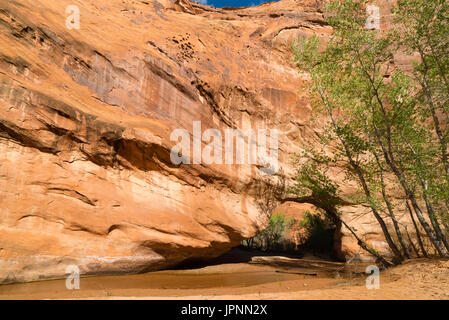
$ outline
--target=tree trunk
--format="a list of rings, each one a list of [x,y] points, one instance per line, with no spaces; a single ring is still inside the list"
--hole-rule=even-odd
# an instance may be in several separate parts
[[[442,157],[442,161],[445,169],[446,179],[449,179],[449,164],[447,148],[447,143],[441,129],[441,126],[438,117],[436,113],[436,108],[433,101],[432,96],[427,80],[427,76],[429,69],[424,52],[423,53],[422,48],[419,48],[420,55],[424,68],[423,78],[421,84],[423,89],[431,112],[434,125],[435,131],[438,137],[440,144],[440,148]]]
[[[412,248],[415,253],[416,257],[420,258],[419,252],[415,245],[414,244],[408,231],[406,227],[405,230],[405,231],[407,235],[409,242],[412,247]]]
[[[381,190],[383,199],[386,204],[387,208],[393,224],[398,240],[405,255],[409,260],[410,258],[410,254],[406,245],[403,239],[398,222],[395,216],[392,205],[390,201],[387,196],[386,191],[384,180],[384,173],[382,165],[377,154],[375,150],[371,151],[375,157],[377,163],[380,170],[381,186]]]
[[[423,196],[426,204],[427,210],[429,214],[429,218],[434,229],[436,234],[437,238],[443,243],[447,250],[449,250],[449,245],[441,229],[434,210],[433,207],[430,202],[428,196],[425,192],[425,190],[423,191],[424,195]]]
[[[360,247],[374,256],[386,267],[393,265],[389,262],[381,255],[374,249],[368,246],[364,241],[359,238],[357,234],[353,231],[351,227],[348,225],[342,220],[341,219],[342,224],[347,228],[356,239]]]
[[[445,258],[449,258],[449,254],[438,239],[435,234],[426,221],[416,199],[415,195],[411,190],[406,180],[403,172],[397,167],[392,147],[391,136],[391,127],[389,119],[388,119],[385,107],[378,89],[374,81],[360,58],[359,52],[356,52],[358,60],[361,65],[362,69],[370,83],[373,90],[374,90],[374,94],[373,98],[375,98],[379,105],[386,127],[386,135],[388,150],[382,140],[380,132],[375,123],[373,123],[376,137],[381,148],[386,162],[398,179],[406,194],[406,197],[410,200],[419,220],[439,254],[441,256]],[[371,102],[371,111],[374,118],[376,113],[374,107]]]
[[[353,158],[350,150],[345,140],[338,132],[338,126],[334,117],[333,113],[331,109],[328,105],[322,93],[320,91],[322,101],[326,108],[331,119],[333,125],[338,137],[342,144],[345,150],[346,155],[350,164],[356,173],[358,177],[363,189],[366,196],[368,200],[372,199],[371,193],[369,189],[363,173],[359,165],[355,162]],[[372,212],[374,216],[378,222],[382,230],[386,240],[395,257],[395,263],[400,264],[404,259],[401,253],[397,247],[392,239],[388,229],[383,219],[379,214],[377,210],[370,200],[369,202]]]
[[[417,173],[417,176],[421,184],[423,196],[426,206],[428,214],[430,220],[436,235],[437,239],[444,244],[446,250],[449,250],[449,245],[441,229],[438,221],[436,215],[435,211],[427,193],[428,189],[428,184],[427,179],[422,175],[424,174]],[[406,143],[413,154],[415,156],[421,167],[424,167],[422,162],[420,159],[419,155],[407,139],[405,138]]]
[[[381,148],[386,162],[392,170],[398,179],[403,189],[406,194],[406,197],[410,200],[418,218],[418,219],[428,235],[433,245],[434,245],[440,256],[447,258],[449,258],[449,255],[429,225],[426,221],[422,212],[418,204],[415,194],[411,190],[406,180],[403,172],[399,169],[397,165],[390,145],[387,151],[387,149],[382,141],[379,131],[376,125],[374,125],[376,137]],[[389,136],[386,140],[390,141]]]
[[[410,206],[408,199],[406,199],[406,205],[410,215],[412,221],[416,232],[416,236],[420,247],[424,257],[428,257],[427,253],[424,247],[421,237],[419,229],[414,217],[413,212]]]

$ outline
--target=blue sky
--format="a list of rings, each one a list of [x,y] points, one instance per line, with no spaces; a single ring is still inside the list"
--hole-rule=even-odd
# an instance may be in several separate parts
[[[200,3],[209,5],[213,6],[217,8],[226,7],[240,7],[253,6],[258,5],[262,3],[268,2],[270,1],[262,0],[192,0]]]

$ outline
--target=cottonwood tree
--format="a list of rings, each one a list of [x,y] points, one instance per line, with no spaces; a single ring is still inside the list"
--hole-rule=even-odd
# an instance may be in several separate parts
[[[426,0],[427,4],[422,8],[418,8],[425,0],[400,0],[395,11],[395,24],[390,32],[365,29],[364,1],[332,1],[328,6],[328,21],[334,31],[323,50],[319,50],[320,41],[315,37],[299,39],[293,47],[299,69],[310,74],[309,90],[313,106],[318,113],[326,115],[329,120],[327,145],[333,145],[335,149],[332,162],[342,164],[348,178],[357,181],[363,195],[361,202],[369,206],[394,256],[394,263],[398,263],[411,256],[396,217],[395,208],[387,191],[385,176],[394,177],[395,181],[391,182],[399,187],[438,254],[449,258],[447,236],[439,225],[447,223],[448,195],[447,123],[448,99],[447,73],[449,65],[447,47],[448,29],[448,5],[439,0]],[[420,60],[415,62],[413,75],[407,74],[393,64],[395,52],[419,53]],[[385,216],[391,219],[397,241],[393,238],[385,220]],[[409,25],[410,15],[416,20]],[[425,255],[421,239],[417,239]],[[419,231],[415,223],[417,238]],[[311,159],[318,160],[312,153]],[[440,117],[445,121],[443,126]]]

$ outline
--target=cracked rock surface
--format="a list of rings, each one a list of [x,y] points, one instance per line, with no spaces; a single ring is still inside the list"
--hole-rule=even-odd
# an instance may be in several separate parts
[[[19,282],[64,277],[67,265],[78,265],[82,274],[134,273],[170,267],[187,259],[208,258],[218,256],[265,227],[270,213],[261,202],[283,177],[288,181],[293,177],[292,157],[304,143],[311,143],[320,129],[306,124],[312,108],[300,86],[306,77],[297,73],[289,44],[299,35],[317,34],[325,38],[331,31],[323,22],[321,1],[287,0],[243,9],[216,9],[182,0],[169,1],[98,0],[94,1],[10,0],[0,3],[0,283]],[[193,121],[201,121],[203,131],[209,128],[266,128],[279,130],[279,164],[282,169],[274,176],[263,176],[255,165],[173,164],[170,160],[170,150],[176,142],[169,140],[173,130],[180,128],[192,133]],[[66,7],[73,4],[80,8],[80,30],[66,28]]]

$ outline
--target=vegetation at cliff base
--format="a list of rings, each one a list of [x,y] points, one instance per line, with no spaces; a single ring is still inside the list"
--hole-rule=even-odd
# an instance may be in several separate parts
[[[292,226],[296,221],[294,219],[285,217],[285,214],[281,213],[271,215],[268,226],[264,230],[254,237],[242,241],[242,246],[252,249],[256,249],[266,251],[279,251],[293,249],[292,246],[294,247],[294,243],[286,239],[286,235],[289,231]]]
[[[306,211],[303,218],[299,222],[300,225],[304,230],[306,242],[302,246],[313,251],[313,253],[328,253],[332,251],[334,240],[334,235],[335,227],[330,218],[320,212],[314,212]]]
[[[375,256],[385,265],[400,264],[405,258],[428,256],[449,257],[449,162],[448,149],[449,127],[449,2],[445,0],[399,0],[395,6],[392,17],[388,17],[388,28],[370,30],[366,25],[366,1],[356,0],[331,1],[326,8],[326,21],[334,29],[330,40],[323,44],[316,36],[300,38],[293,46],[299,70],[310,77],[306,87],[310,95],[315,114],[314,120],[325,118],[327,125],[319,135],[319,146],[298,155],[298,172],[295,186],[289,191],[297,196],[312,195],[318,203],[323,196],[330,203],[320,203],[330,218],[340,222],[354,235],[361,247]],[[341,215],[338,208],[344,201],[366,206],[381,228],[393,257],[389,260],[367,244]],[[350,199],[342,199],[340,188],[333,181],[327,170],[334,167],[342,168],[345,181],[356,183],[360,191]],[[398,55],[413,61],[409,68],[397,63]],[[406,214],[411,222],[408,227],[399,221],[398,215]],[[426,246],[422,235],[431,242],[431,246]]]

